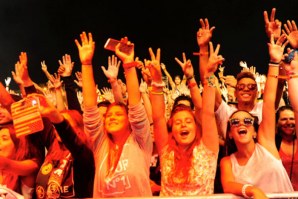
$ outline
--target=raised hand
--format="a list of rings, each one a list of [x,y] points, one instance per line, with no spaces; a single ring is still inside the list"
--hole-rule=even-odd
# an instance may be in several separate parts
[[[57,89],[61,88],[63,81],[59,80],[61,79],[59,74],[55,73],[54,72],[53,78],[53,82],[52,83],[55,89]]]
[[[45,74],[49,81],[50,80],[52,83],[54,81],[53,77],[54,76],[50,74],[47,69],[47,64],[46,66],[45,61],[42,61],[41,63],[42,69],[41,67],[42,70]]]
[[[149,55],[150,53],[151,60],[145,60],[145,67],[148,67],[151,75],[152,77],[152,81],[158,82],[162,82],[162,75],[160,63],[160,52],[161,52],[160,48],[157,49],[156,56],[154,53],[152,49],[153,48],[149,48]]]
[[[151,74],[148,67],[143,67],[141,71],[142,76],[147,85],[151,85],[152,79]]]
[[[280,63],[283,57],[283,54],[285,47],[289,42],[287,39],[286,35],[284,35],[284,34],[279,37],[275,43],[273,33],[271,36],[270,43],[268,43],[269,54],[270,58],[270,62],[276,63]]]
[[[213,32],[215,28],[213,25],[210,29],[210,27],[209,22],[207,18],[203,19],[205,20],[201,19],[200,18],[201,29],[200,27],[198,31],[197,32],[197,42],[199,46],[205,45],[209,45],[208,44],[210,41],[212,37]]]
[[[121,63],[120,59],[118,62],[117,56],[113,55],[111,56],[113,57],[109,56],[108,59],[108,69],[106,70],[104,66],[101,66],[101,68],[103,71],[103,72],[105,75],[109,80],[114,79],[116,80],[118,76],[119,68],[119,67]]]
[[[10,87],[9,86],[11,82],[11,77],[7,77],[6,79],[5,77],[5,83],[6,87]]]
[[[66,53],[63,57],[62,55],[62,61],[60,60],[58,60],[59,66],[58,71],[57,71],[60,76],[65,77],[71,76],[72,71],[74,66],[74,62],[71,61],[71,56],[67,54]]]
[[[120,43],[116,45],[115,50],[116,55],[122,60],[123,64],[133,62],[134,60],[134,44],[129,41],[127,37],[123,37],[125,38],[121,38],[121,42]],[[120,48],[121,43],[122,43],[132,46],[132,49],[129,54],[125,54],[127,53],[121,51]]]
[[[209,56],[207,72],[210,73],[214,73],[217,69],[219,64],[220,66],[223,63],[224,59],[221,55],[218,55],[220,47],[220,45],[219,43],[214,51],[214,48],[212,42],[209,42],[210,52],[210,56]]]
[[[114,98],[114,96],[112,90],[106,87],[102,88],[104,89],[101,89],[102,96],[107,100],[111,102],[111,103],[115,101]]]
[[[273,8],[271,12],[270,19],[269,21],[269,19],[267,11],[264,11],[264,17],[265,27],[265,31],[269,39],[270,39],[272,34],[273,34],[275,40],[279,38],[281,34],[281,26],[282,26],[281,22],[277,19],[275,19],[276,8]]]
[[[76,79],[78,79],[73,81],[78,85],[78,86],[82,88],[82,73],[79,71],[75,73]]]
[[[182,55],[183,61],[181,61],[176,57],[175,56],[175,60],[181,67],[183,72],[187,79],[194,77],[194,72],[192,64],[190,59],[187,59],[185,54],[183,51]]]
[[[94,53],[95,47],[95,43],[93,40],[92,34],[90,33],[88,33],[88,37],[86,33],[87,32],[82,32],[84,33],[80,34],[81,41],[81,45],[80,42],[76,39],[75,38],[75,42],[79,51],[79,55],[80,59],[82,65],[92,65],[92,60]]]
[[[284,24],[284,26],[285,30],[282,30],[284,35],[286,35],[289,42],[292,47],[293,48],[297,49],[298,47],[298,32],[296,24],[294,20],[290,21],[288,19],[286,24]]]
[[[48,71],[47,68],[47,64],[46,66],[44,59],[42,62],[41,60],[41,65],[42,67],[41,68],[43,72],[47,72]]]
[[[15,71],[12,71],[12,75],[14,80],[17,84],[21,85],[25,84],[25,82],[31,81],[30,77],[29,76],[27,65],[28,61],[27,60],[27,56],[26,52],[21,52],[21,54],[19,56],[19,60],[15,65]]]
[[[146,93],[147,91],[147,87],[148,89],[147,83],[142,79],[141,78],[141,82],[139,88],[139,89],[141,93]]]

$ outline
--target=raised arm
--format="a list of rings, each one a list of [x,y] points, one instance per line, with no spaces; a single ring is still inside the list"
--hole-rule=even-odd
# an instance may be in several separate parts
[[[144,65],[149,68],[151,74],[152,80],[151,84],[152,88],[150,92],[150,99],[152,104],[154,104],[152,107],[152,114],[153,124],[154,138],[155,142],[159,155],[164,147],[167,145],[168,141],[168,137],[167,122],[165,116],[165,106],[164,95],[163,90],[164,84],[162,80],[162,73],[160,63],[160,49],[158,48],[156,53],[155,55],[152,49],[153,48],[149,48],[149,52],[150,54],[151,60],[147,60]]]
[[[217,88],[216,87],[216,78],[214,74],[217,69],[219,65],[223,63],[224,59],[221,55],[218,55],[220,47],[219,43],[214,51],[212,42],[209,43],[210,49],[210,55],[208,60],[207,67],[204,74],[204,79],[202,79],[203,85],[204,85],[203,96],[202,119],[202,140],[205,145],[214,152],[218,153],[219,149],[219,143],[218,132],[216,123],[214,110],[215,100],[215,96]]]
[[[272,33],[270,43],[268,43],[268,48],[270,60],[268,69],[267,78],[265,85],[264,93],[263,98],[262,121],[258,130],[258,142],[262,145],[276,157],[279,158],[279,155],[275,143],[275,102],[278,79],[279,71],[279,66],[283,56],[284,49],[287,43],[285,34],[279,37],[275,43],[274,39],[274,35]]]
[[[120,102],[124,103],[124,100],[122,95],[121,88],[118,83],[117,80],[119,69],[120,63],[121,65],[121,61],[118,61],[117,56],[113,55],[108,57],[108,70],[107,68],[106,70],[104,66],[101,66],[102,69],[110,84],[112,89],[115,102]]]
[[[200,123],[201,121],[202,101],[200,89],[199,88],[194,75],[194,71],[193,66],[190,59],[187,59],[185,54],[183,51],[182,56],[183,60],[182,61],[175,57],[176,62],[180,65],[185,76],[187,80],[187,85],[190,91],[191,97],[195,107],[195,114],[196,116],[199,120]]]
[[[295,124],[298,124],[298,94],[297,90],[298,84],[298,53],[296,52],[295,52],[293,60],[289,63],[285,63],[286,72],[289,74],[291,74],[293,78],[290,78],[290,75],[289,78],[287,79],[288,83],[288,92],[290,103],[293,108],[295,119]],[[296,133],[298,132],[298,125],[295,125]],[[290,49],[287,51],[291,51],[294,49]]]
[[[93,34],[84,32],[80,34],[81,44],[76,38],[75,42],[77,46],[79,53],[80,60],[82,65],[82,79],[83,85],[82,83],[83,99],[84,107],[92,107],[97,105],[97,101],[96,84],[95,85],[93,70],[92,61],[95,49],[95,43],[93,40],[92,35]]]
[[[174,82],[172,77],[169,72],[168,72],[165,64],[163,63],[161,63],[161,68],[165,74],[167,78],[169,83],[172,90],[175,89],[175,82]]]
[[[134,44],[129,41],[127,37],[121,38],[121,42],[133,46],[131,51],[128,55],[120,50],[120,42],[116,47],[115,51],[116,55],[122,60],[125,75],[127,88],[128,96],[128,104],[131,105],[135,105],[139,103],[141,99],[141,95],[140,94],[138,85],[139,85],[137,73],[136,68],[139,64],[137,61],[134,61]]]
[[[64,54],[66,55],[62,56],[62,60],[58,60],[59,64],[59,67],[57,71],[60,76],[60,77],[63,82],[65,92],[66,96],[66,100],[68,107],[68,109],[72,110],[76,110],[82,113],[81,106],[79,100],[77,96],[77,85],[76,85],[74,77],[72,73],[73,72],[74,62],[72,62],[71,57],[69,54]]]

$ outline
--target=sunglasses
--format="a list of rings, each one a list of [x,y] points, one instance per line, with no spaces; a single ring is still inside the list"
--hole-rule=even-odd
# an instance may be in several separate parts
[[[244,118],[242,121],[242,123],[246,126],[252,126],[254,122],[254,119],[252,118]],[[238,127],[240,124],[240,120],[236,118],[231,118],[229,121],[230,125],[234,127]]]
[[[257,88],[257,84],[237,84],[236,86],[237,90],[241,91],[242,90],[246,89],[244,88],[246,87],[250,90],[252,91],[256,89]]]

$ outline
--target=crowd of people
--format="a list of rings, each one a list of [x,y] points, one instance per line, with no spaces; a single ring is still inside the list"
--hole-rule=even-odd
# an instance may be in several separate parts
[[[181,59],[174,57],[184,75],[172,77],[162,60],[161,49],[148,48],[148,57],[141,61],[134,53],[134,43],[124,36],[116,47],[113,55],[108,57],[108,67],[101,66],[103,71],[109,83],[110,88],[100,86],[95,83],[93,68],[93,58],[96,46],[91,33],[82,32],[75,41],[81,65],[81,71],[73,73],[74,64],[68,54],[63,55],[55,74],[49,74],[45,61],[41,61],[41,69],[48,79],[45,88],[33,81],[28,71],[27,52],[21,52],[11,77],[19,87],[19,93],[9,90],[10,78],[5,79],[5,85],[0,84],[0,199],[5,197],[30,199],[63,198],[149,197],[154,196],[201,196],[219,193],[229,193],[248,198],[268,198],[267,193],[292,193],[298,191],[298,158],[296,133],[298,118],[298,31],[295,21],[288,20],[284,24],[275,18],[276,9],[272,8],[270,15],[264,10],[265,31],[268,37],[268,64],[266,68],[267,74],[259,74],[254,66],[250,67],[244,62],[239,63],[243,70],[236,76],[225,75],[223,64],[226,58],[220,54],[220,44],[213,44],[212,37],[215,27],[210,25],[208,19],[201,19],[196,39],[199,49],[199,74],[194,74],[194,67],[183,51]],[[119,67],[123,68],[125,81],[118,77]],[[130,47],[132,51],[122,51],[125,45]]]

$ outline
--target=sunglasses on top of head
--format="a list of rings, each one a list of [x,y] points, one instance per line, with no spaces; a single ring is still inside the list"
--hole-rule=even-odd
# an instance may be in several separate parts
[[[252,126],[254,122],[254,119],[252,118],[244,118],[242,121],[242,123],[246,126]],[[240,119],[236,118],[231,118],[229,121],[230,125],[236,127],[238,127],[240,124]]]
[[[249,90],[251,90],[252,91],[256,89],[257,87],[257,85],[255,84],[237,84],[236,87],[236,89],[240,91],[245,89],[246,86]]]

